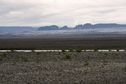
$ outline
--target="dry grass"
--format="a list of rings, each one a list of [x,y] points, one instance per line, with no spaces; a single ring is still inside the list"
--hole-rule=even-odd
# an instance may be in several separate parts
[[[126,52],[78,52],[67,52],[57,53],[59,52],[51,53],[53,52],[43,53],[18,53],[14,52],[12,53],[0,53],[0,84],[126,84]]]

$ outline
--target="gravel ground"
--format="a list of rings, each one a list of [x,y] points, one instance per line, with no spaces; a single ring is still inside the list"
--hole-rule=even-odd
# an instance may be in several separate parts
[[[18,53],[14,52],[12,53],[0,53],[0,84],[126,84],[126,52],[60,52],[53,52],[29,53],[24,53],[22,52]]]

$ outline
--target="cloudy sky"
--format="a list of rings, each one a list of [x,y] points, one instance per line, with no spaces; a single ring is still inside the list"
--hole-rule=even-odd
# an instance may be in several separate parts
[[[126,23],[126,0],[0,0],[0,25],[30,25],[34,26],[49,25],[55,24],[60,26],[65,25],[73,26],[77,24],[90,23],[122,23],[122,24]]]

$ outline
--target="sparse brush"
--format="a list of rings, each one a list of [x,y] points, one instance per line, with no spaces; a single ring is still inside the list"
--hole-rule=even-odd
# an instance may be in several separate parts
[[[125,67],[121,69],[123,70],[122,71],[126,72],[126,67]]]
[[[36,52],[36,55],[40,55],[41,53],[40,52]]]
[[[98,50],[99,49],[94,49],[94,52],[97,52]]]
[[[2,53],[4,54],[0,55],[0,61],[2,61],[7,57],[6,53]]]
[[[105,58],[108,54],[109,53],[103,53],[105,56]]]
[[[72,49],[70,49],[69,52],[74,52],[74,50]]]
[[[4,60],[3,59],[0,55],[0,61]]]
[[[88,66],[89,65],[89,61],[87,59],[84,64],[84,66]]]
[[[62,52],[67,52],[64,50],[62,50]]]
[[[26,62],[28,62],[28,58],[22,56],[20,57],[21,61]]]
[[[30,50],[34,53],[36,51],[32,50]]]
[[[82,52],[82,49],[76,49],[76,52]]]
[[[15,52],[12,48],[11,51],[12,53]]]
[[[70,60],[71,58],[71,54],[67,54],[66,52],[65,56],[65,60],[66,59]]]

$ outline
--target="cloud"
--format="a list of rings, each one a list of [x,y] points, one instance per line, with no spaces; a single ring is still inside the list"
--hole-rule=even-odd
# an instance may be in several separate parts
[[[126,14],[126,1],[122,0],[0,0],[0,25],[31,25],[35,26],[48,25],[54,24],[61,25],[68,25],[72,26],[78,24],[90,22],[93,23],[102,23],[106,22],[108,23],[112,22],[119,23],[126,23],[126,18],[125,20]]]

